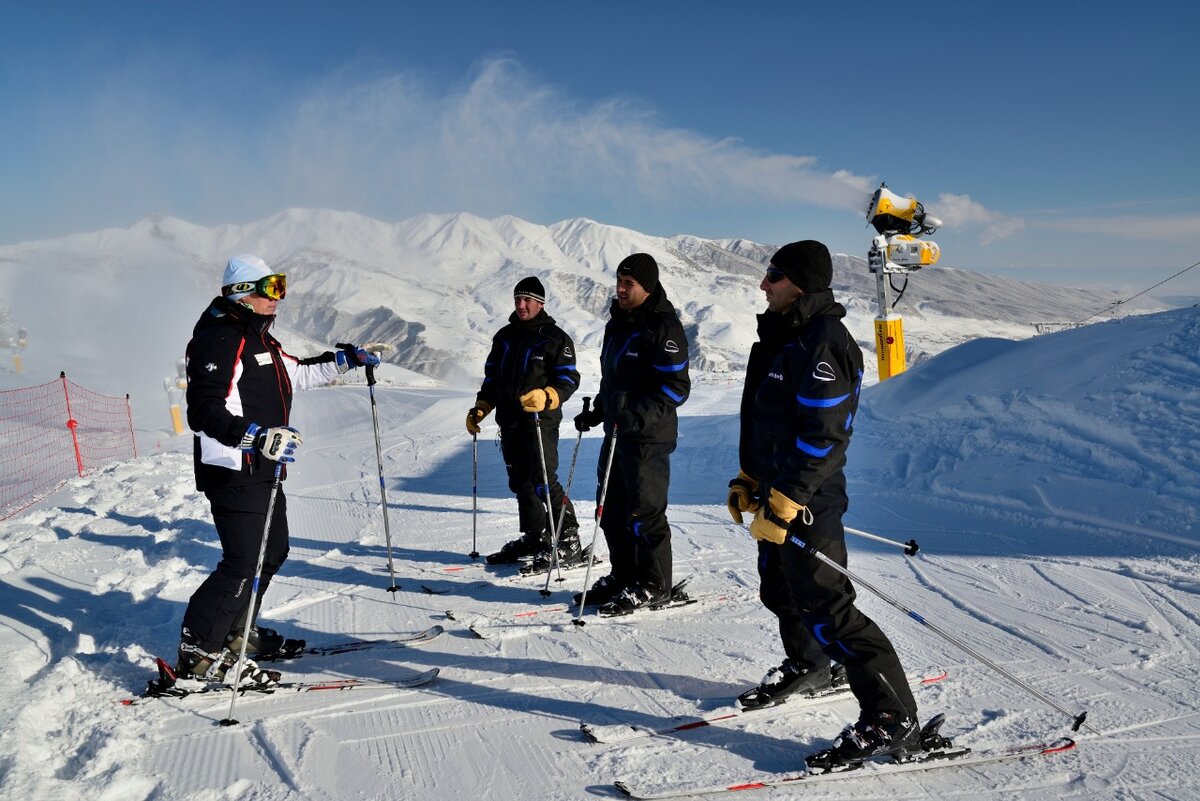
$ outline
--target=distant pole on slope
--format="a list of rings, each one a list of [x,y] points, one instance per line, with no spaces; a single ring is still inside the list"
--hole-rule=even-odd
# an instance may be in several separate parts
[[[868,270],[876,275],[878,312],[874,325],[879,379],[883,381],[906,370],[906,360],[902,317],[895,312],[891,292],[896,291],[896,302],[902,296],[907,284],[897,290],[892,281],[892,275],[909,273],[936,264],[940,256],[940,248],[932,241],[917,239],[922,234],[931,234],[941,225],[941,221],[925,213],[924,206],[913,197],[899,197],[882,184],[872,197],[867,212],[867,219],[877,232],[868,255]]]

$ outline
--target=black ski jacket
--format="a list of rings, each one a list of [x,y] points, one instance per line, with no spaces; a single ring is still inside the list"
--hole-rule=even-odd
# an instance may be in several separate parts
[[[758,481],[761,498],[766,499],[773,487],[800,505],[807,505],[823,486],[844,486],[843,471],[863,378],[863,358],[861,350],[842,322],[846,309],[835,301],[830,289],[799,297],[785,314],[767,312],[758,316],[759,341],[752,346],[741,405],[741,425],[739,454],[741,469]]]
[[[634,425],[619,432],[620,440],[640,442],[676,442],[678,434],[677,408],[687,400],[690,390],[688,341],[676,312],[660,284],[641,305],[631,311],[622,310],[615,298],[610,307],[610,319],[605,328],[601,357],[601,384],[595,409],[603,415],[605,432],[610,434],[619,413],[626,408],[633,413]]]
[[[522,409],[519,397],[534,389],[552,387],[558,393],[560,404],[557,408],[539,413],[543,426],[558,426],[562,419],[562,407],[579,385],[580,377],[577,367],[573,341],[543,309],[529,321],[521,321],[513,312],[508,323],[493,336],[492,348],[485,363],[485,376],[477,397],[495,409],[497,425],[504,427],[533,428],[533,414]]]
[[[328,383],[339,376],[333,351],[313,358],[299,359],[284,352],[279,342],[268,331],[275,317],[259,315],[243,305],[218,296],[195,324],[192,338],[187,347],[187,420],[194,433],[194,458],[197,489],[206,492],[228,486],[273,481],[274,465],[257,453],[245,454],[237,447],[251,422],[265,428],[289,424],[293,389],[306,389]]]

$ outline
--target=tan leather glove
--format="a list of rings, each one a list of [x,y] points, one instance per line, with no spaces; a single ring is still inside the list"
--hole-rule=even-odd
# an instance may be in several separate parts
[[[489,414],[492,408],[486,401],[478,400],[475,405],[469,411],[466,416],[466,431],[474,436],[481,432],[480,424],[483,419]]]
[[[732,518],[735,523],[740,524],[744,523],[743,512],[756,513],[761,506],[755,495],[758,488],[758,482],[743,471],[739,471],[739,475],[729,482],[729,492],[727,498],[727,506]]]
[[[766,507],[759,509],[750,527],[751,534],[755,539],[768,541],[780,545],[786,540],[788,526],[800,515],[806,524],[812,524],[812,515],[805,506],[796,503],[790,498],[772,488]]]
[[[519,400],[524,411],[529,412],[542,412],[558,408],[560,401],[557,391],[552,387],[547,387],[532,390],[520,396]]]

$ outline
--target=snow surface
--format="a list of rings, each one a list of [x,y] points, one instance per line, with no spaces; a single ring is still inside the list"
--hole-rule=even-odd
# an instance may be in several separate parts
[[[152,675],[153,654],[172,656],[186,599],[219,558],[206,502],[192,487],[189,438],[166,438],[157,422],[141,430],[162,447],[77,481],[0,528],[0,645],[8,658],[0,679],[0,797],[7,799],[494,799],[614,797],[613,780],[715,783],[797,772],[807,751],[824,746],[857,711],[846,701],[609,747],[583,741],[578,723],[653,725],[721,710],[781,658],[773,617],[757,602],[753,542],[723,508],[727,480],[736,470],[737,372],[700,374],[683,414],[670,491],[676,573],[705,604],[574,627],[561,609],[584,580],[575,570],[543,601],[540,579],[518,579],[471,564],[472,527],[485,554],[515,534],[515,515],[490,419],[480,440],[478,516],[472,515],[471,442],[461,424],[474,392],[383,367],[392,382],[376,387],[399,593],[391,595],[369,398],[362,384],[331,387],[297,396],[294,419],[306,443],[286,485],[293,552],[264,603],[264,623],[311,642],[371,638],[444,624],[448,636],[420,648],[374,651],[283,665],[288,679],[399,677],[440,666],[441,678],[422,689],[239,699],[237,727],[221,728],[229,698],[122,706]],[[1184,309],[1119,320],[1020,341],[978,338],[926,359],[902,376],[866,389],[850,456],[851,527],[922,546],[915,558],[877,542],[850,536],[851,570],[1073,712],[1087,710],[1089,726],[1072,754],[1014,763],[758,793],[763,798],[882,799],[975,798],[1200,799],[1200,355],[1200,309]],[[909,672],[950,671],[948,680],[917,691],[923,714],[947,713],[945,734],[980,749],[1067,734],[1070,721],[861,588],[861,605],[889,632]],[[138,347],[100,351],[87,342],[52,353],[70,374],[137,363]],[[599,438],[583,437],[573,489],[582,521],[590,520]],[[93,313],[96,343],[120,341],[144,321]],[[144,294],[141,309],[191,325],[198,306]],[[747,294],[743,310],[720,303],[739,349],[760,303]],[[437,246],[479,229],[432,217],[418,226]],[[575,442],[567,426],[560,449],[564,481]],[[278,237],[298,236],[305,226],[281,218]],[[580,364],[594,386],[597,363],[585,355]]]

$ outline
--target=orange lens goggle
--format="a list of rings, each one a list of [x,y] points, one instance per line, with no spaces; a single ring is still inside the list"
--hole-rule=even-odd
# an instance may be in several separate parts
[[[286,296],[286,274],[273,274],[264,277],[254,282],[241,282],[228,285],[223,288],[223,295],[228,296],[234,294],[253,292],[272,300],[283,300]]]

